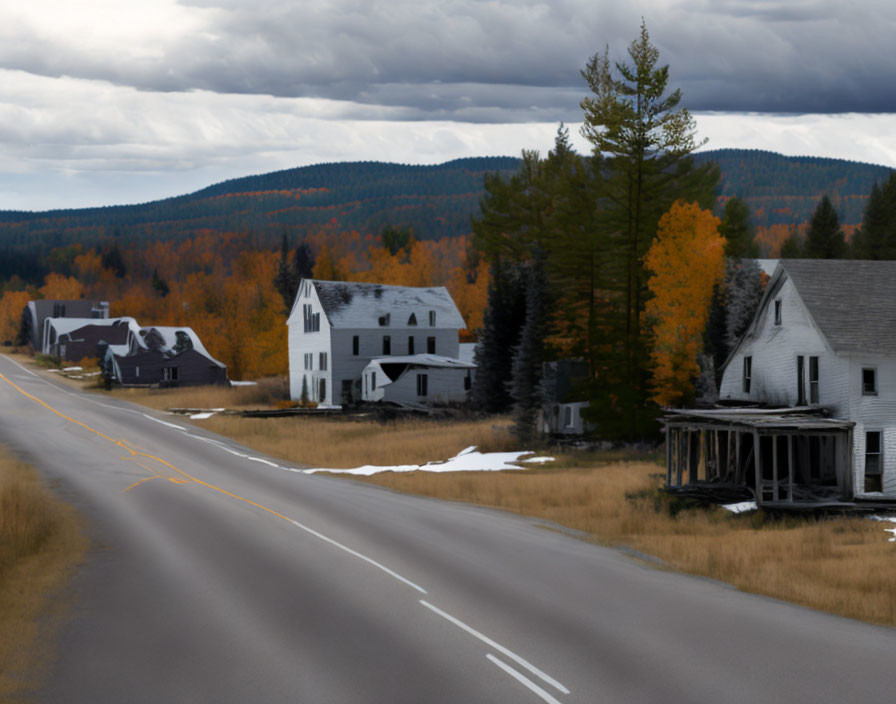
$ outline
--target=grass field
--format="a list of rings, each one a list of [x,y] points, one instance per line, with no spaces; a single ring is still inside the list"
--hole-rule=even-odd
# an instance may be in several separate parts
[[[27,700],[27,692],[39,681],[42,668],[49,656],[50,633],[65,611],[65,604],[58,592],[74,568],[82,560],[86,547],[86,541],[76,512],[50,492],[33,469],[14,458],[0,446],[0,702]]]

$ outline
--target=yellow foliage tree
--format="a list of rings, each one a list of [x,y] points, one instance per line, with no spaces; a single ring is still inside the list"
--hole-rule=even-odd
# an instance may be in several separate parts
[[[68,277],[55,273],[49,273],[45,279],[44,286],[39,289],[40,299],[73,300],[83,297],[83,288],[80,282],[76,278]]]
[[[5,291],[0,299],[0,344],[14,343],[19,334],[23,310],[32,296],[26,291]]]
[[[652,295],[645,308],[653,330],[653,400],[661,406],[686,403],[694,397],[694,380],[699,372],[697,359],[702,350],[702,343],[714,287],[723,278],[725,239],[717,233],[721,221],[708,210],[703,210],[695,203],[686,203],[679,200],[659,220],[657,236],[645,257],[646,268],[652,273],[647,285]]]

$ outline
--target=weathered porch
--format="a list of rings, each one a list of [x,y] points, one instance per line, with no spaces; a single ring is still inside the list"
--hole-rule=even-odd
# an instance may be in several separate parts
[[[771,508],[787,508],[850,505],[854,498],[852,471],[852,422],[826,418],[818,410],[805,408],[783,409],[727,408],[708,410],[673,410],[663,420],[666,432],[667,488],[673,491],[700,492],[718,496],[752,494],[759,505]]]

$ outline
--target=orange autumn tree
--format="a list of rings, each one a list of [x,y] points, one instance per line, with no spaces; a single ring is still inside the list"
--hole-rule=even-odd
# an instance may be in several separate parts
[[[697,359],[702,350],[702,343],[714,287],[723,278],[725,239],[717,233],[721,221],[708,210],[702,210],[697,203],[686,203],[679,200],[659,219],[657,235],[645,258],[645,265],[651,274],[647,284],[652,296],[646,304],[646,313],[653,329],[653,345],[651,353],[653,368],[653,400],[661,406],[689,403],[694,398],[694,380],[699,372]]]

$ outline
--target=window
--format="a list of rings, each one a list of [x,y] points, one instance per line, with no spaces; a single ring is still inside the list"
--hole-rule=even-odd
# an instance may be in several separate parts
[[[878,492],[882,491],[882,454],[881,431],[868,431],[865,435],[866,444],[865,449],[865,481],[864,488],[866,492],[874,491]]]
[[[572,408],[567,405],[564,409],[564,427],[569,428],[573,426],[572,415]]]
[[[176,381],[178,378],[178,368],[173,366],[169,367],[163,367],[163,381]]]
[[[464,379],[464,389],[466,390],[470,390],[472,385],[472,379],[470,371],[468,370]]]
[[[320,313],[313,313],[311,304],[303,304],[303,314],[304,332],[317,332],[320,328]]]
[[[359,336],[355,335],[352,339],[352,353],[355,357],[359,355]]]
[[[320,352],[319,355],[319,369],[322,371],[326,371],[328,367],[328,354],[325,352]]]
[[[313,353],[304,353],[304,370],[313,370]]]
[[[427,338],[427,354],[436,354],[436,339],[433,335]]]
[[[386,312],[386,314],[378,318],[378,322],[380,326],[390,326],[390,314]]]
[[[435,327],[436,323],[436,312],[431,310],[430,312],[429,310],[429,323],[430,327]]]
[[[862,391],[863,395],[877,395],[876,372],[876,368],[862,368]]]
[[[371,375],[371,391],[373,391],[377,388],[376,379],[376,372],[372,372]]]
[[[428,392],[428,374],[417,374],[416,381],[417,379],[417,396],[426,396]]]
[[[775,325],[782,325],[782,301],[778,298],[774,303]]]
[[[809,398],[810,404],[819,404],[819,359],[816,355],[812,357],[809,357]]]
[[[743,393],[750,393],[751,388],[752,368],[752,356],[745,356],[743,362]]]
[[[805,380],[805,356],[797,356],[797,405],[802,406],[806,405]]]
[[[388,335],[384,335],[382,342],[382,355],[391,355],[391,337]]]
[[[407,326],[415,326],[417,325],[417,321],[415,313],[412,312],[408,320]]]
[[[322,377],[319,381],[319,400],[324,403],[326,399],[326,379]]]
[[[410,355],[414,355],[415,353],[415,345],[414,338],[413,336],[409,336],[408,341],[408,354]]]
[[[139,378],[140,368],[139,366],[135,366],[135,377]]]

